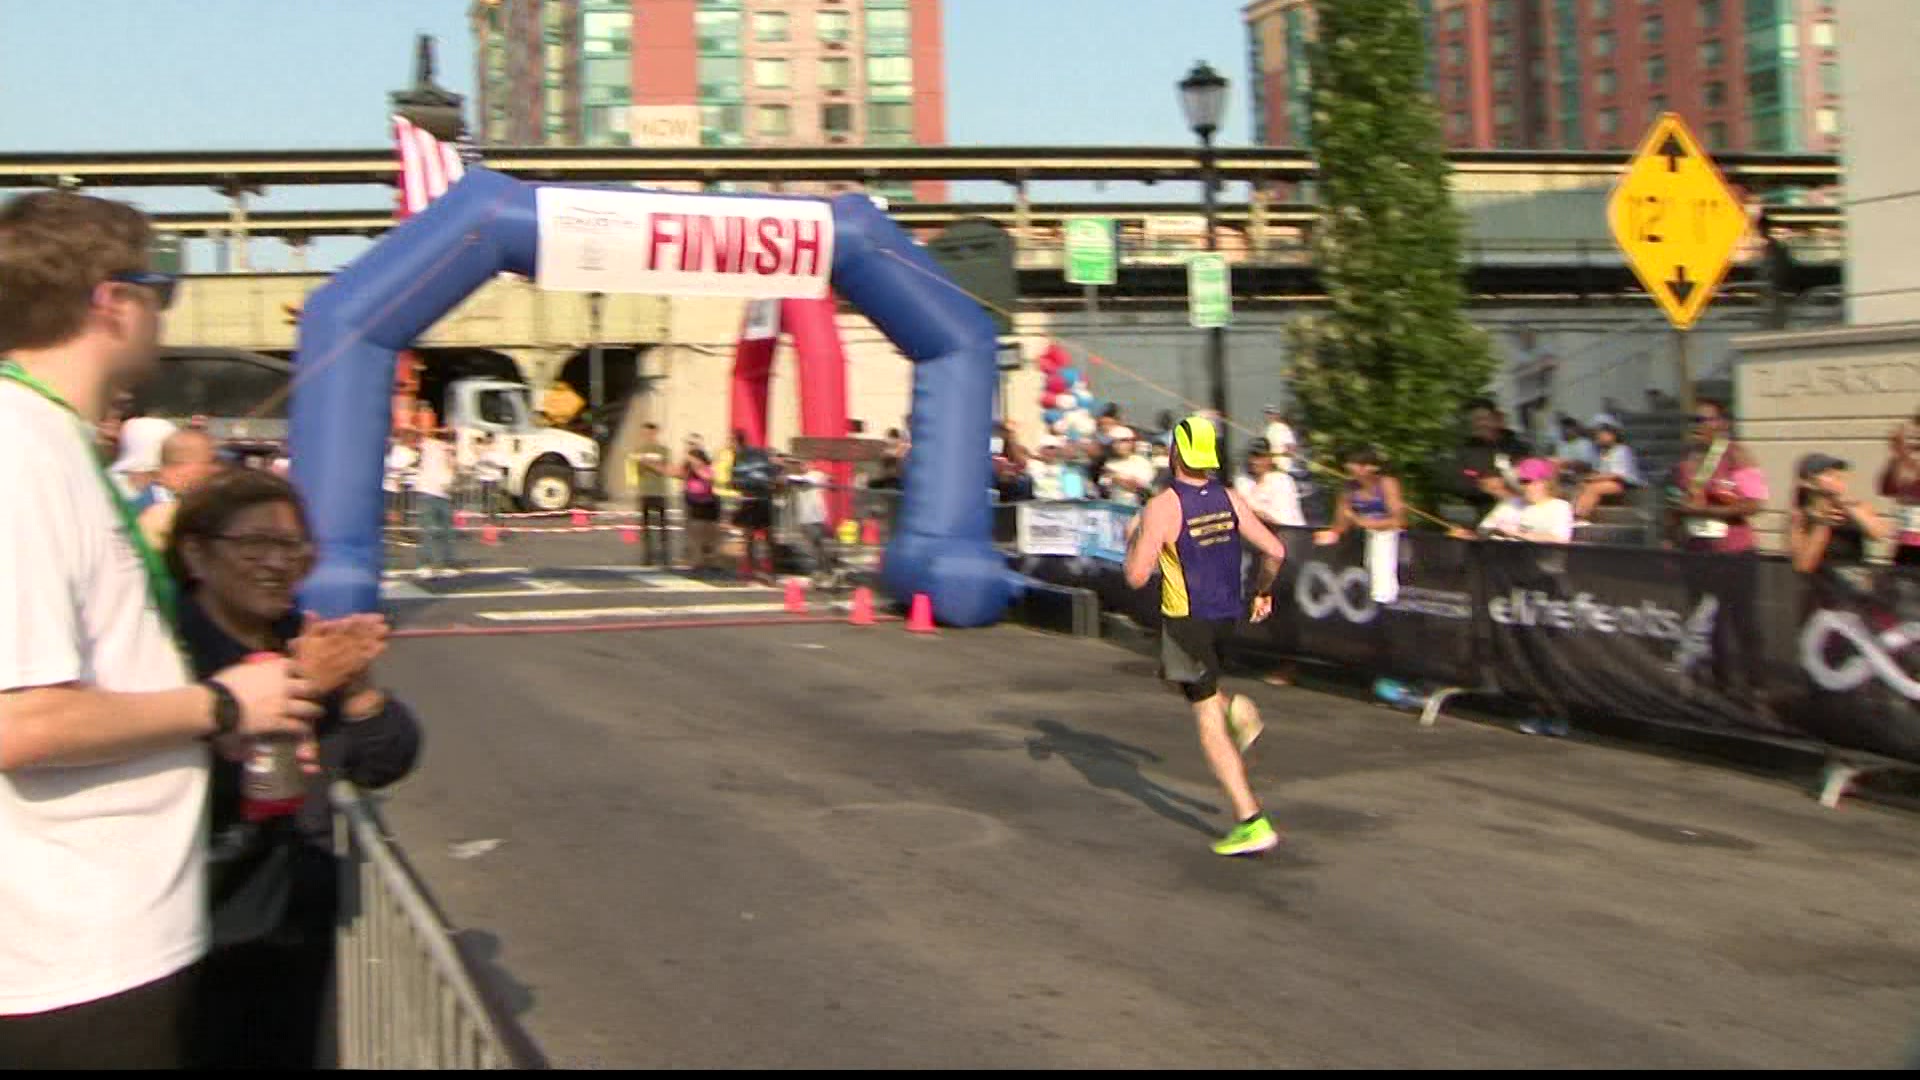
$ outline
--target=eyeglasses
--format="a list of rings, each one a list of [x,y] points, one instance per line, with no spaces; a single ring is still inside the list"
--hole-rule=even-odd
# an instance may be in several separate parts
[[[157,307],[163,311],[169,309],[172,304],[178,280],[174,275],[158,271],[129,271],[109,274],[107,281],[138,286],[151,290],[156,298]]]
[[[232,545],[235,552],[243,559],[250,562],[262,562],[275,554],[291,562],[308,562],[314,555],[314,545],[309,541],[277,536],[242,534],[221,534],[215,538]]]

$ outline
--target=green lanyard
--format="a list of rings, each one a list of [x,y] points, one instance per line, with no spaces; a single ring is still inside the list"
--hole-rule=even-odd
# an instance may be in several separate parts
[[[106,466],[97,455],[90,453],[108,497],[120,517],[127,539],[145,567],[149,596],[170,631],[176,630],[176,600],[174,583],[159,553],[154,550],[139,527],[137,515],[110,476]],[[85,428],[85,422],[74,408],[53,388],[11,360],[0,361],[0,379],[13,381],[33,391],[71,414]],[[92,435],[89,430],[83,434],[91,443]]]

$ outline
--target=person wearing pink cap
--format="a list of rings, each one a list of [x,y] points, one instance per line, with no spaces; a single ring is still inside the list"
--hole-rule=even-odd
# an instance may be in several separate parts
[[[1478,535],[1490,539],[1563,544],[1571,542],[1574,520],[1571,504],[1558,496],[1554,488],[1556,467],[1553,461],[1542,458],[1531,458],[1518,463],[1513,470],[1513,481],[1519,485],[1519,497],[1502,500],[1478,526]],[[1472,536],[1458,529],[1456,535]]]

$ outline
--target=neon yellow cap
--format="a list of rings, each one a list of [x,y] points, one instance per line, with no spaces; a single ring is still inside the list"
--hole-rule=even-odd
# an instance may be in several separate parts
[[[1204,416],[1192,415],[1179,422],[1175,429],[1175,443],[1181,460],[1188,469],[1199,471],[1218,469],[1219,465],[1216,430],[1212,422]]]

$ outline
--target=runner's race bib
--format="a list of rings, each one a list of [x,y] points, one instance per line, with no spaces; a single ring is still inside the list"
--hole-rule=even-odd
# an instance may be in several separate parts
[[[1901,532],[1908,534],[1920,534],[1920,505],[1910,505],[1901,507]]]
[[[1729,534],[1729,524],[1722,520],[1698,518],[1690,518],[1687,522],[1687,531],[1690,536],[1697,539],[1717,540],[1726,538]]]

